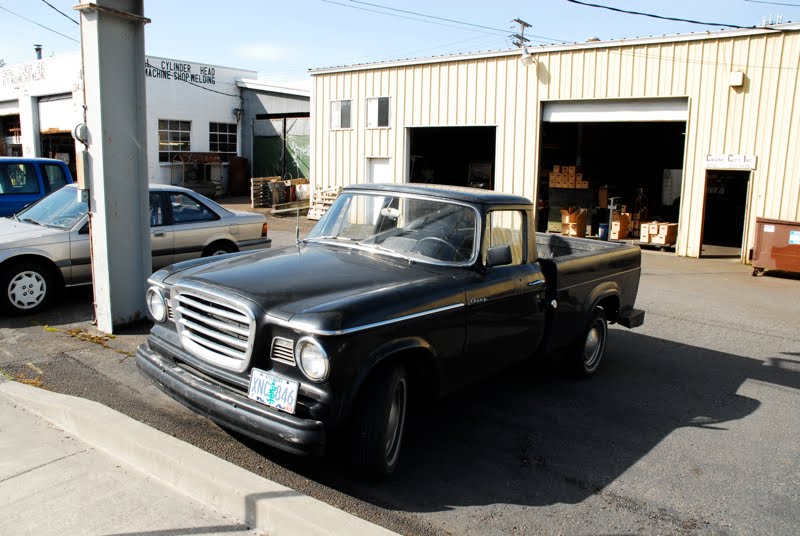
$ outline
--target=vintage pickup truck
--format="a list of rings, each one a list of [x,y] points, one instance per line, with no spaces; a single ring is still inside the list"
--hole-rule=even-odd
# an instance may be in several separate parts
[[[605,353],[609,321],[631,328],[643,323],[644,312],[634,308],[640,275],[640,248],[621,244],[535,233],[533,205],[524,197],[467,188],[405,184],[348,186],[307,238],[288,248],[181,262],[154,273],[146,296],[155,323],[147,342],[139,347],[135,358],[139,369],[171,397],[228,428],[295,454],[321,453],[332,438],[346,438],[354,470],[369,476],[389,475],[397,467],[409,408],[417,401],[448,393],[508,365],[547,352],[562,357],[578,376],[594,375]]]

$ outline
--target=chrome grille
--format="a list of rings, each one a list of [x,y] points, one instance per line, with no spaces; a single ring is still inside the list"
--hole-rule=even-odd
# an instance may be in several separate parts
[[[184,349],[205,360],[236,371],[245,371],[251,357],[255,324],[255,320],[251,312],[245,307],[225,299],[192,290],[177,290],[173,294],[172,301],[177,329]]]
[[[167,299],[166,302],[167,310],[167,314],[168,320],[173,321],[174,321],[174,311],[173,309],[171,300]]]
[[[296,363],[294,353],[294,344],[291,340],[278,337],[273,339],[271,353],[271,358],[272,360],[288,364],[294,366]]]

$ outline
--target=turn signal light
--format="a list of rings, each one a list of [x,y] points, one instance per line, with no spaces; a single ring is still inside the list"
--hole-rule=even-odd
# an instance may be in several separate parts
[[[266,222],[262,224],[261,237],[267,237],[268,231],[268,225]]]

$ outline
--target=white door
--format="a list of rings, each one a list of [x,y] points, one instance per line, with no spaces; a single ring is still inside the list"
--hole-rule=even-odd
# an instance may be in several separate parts
[[[393,182],[393,176],[391,164],[391,158],[381,158],[367,157],[367,183],[389,183]]]

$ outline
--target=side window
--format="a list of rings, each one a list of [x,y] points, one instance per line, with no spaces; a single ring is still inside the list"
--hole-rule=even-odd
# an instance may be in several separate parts
[[[525,220],[522,212],[514,210],[498,210],[489,212],[487,216],[485,237],[483,249],[483,258],[485,259],[488,248],[503,245],[510,245],[513,265],[518,265],[524,262],[526,254],[525,250],[526,238]]]
[[[55,164],[43,164],[41,168],[44,179],[46,189],[48,193],[59,189],[67,184],[66,176],[62,167]]]
[[[36,172],[32,164],[20,163],[10,163],[6,164],[0,164],[0,193],[5,194],[23,194],[40,193],[41,190]]]
[[[169,195],[172,211],[174,224],[208,221],[216,219],[216,214],[187,194],[172,191]]]
[[[158,193],[152,192],[149,195],[150,227],[160,226],[165,224],[165,212],[163,204],[163,196]]]

